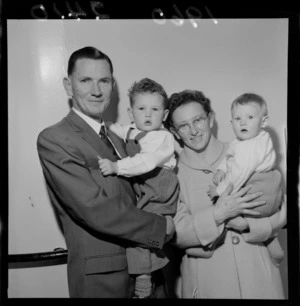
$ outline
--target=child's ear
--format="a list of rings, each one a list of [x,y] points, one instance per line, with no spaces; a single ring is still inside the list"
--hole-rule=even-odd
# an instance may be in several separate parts
[[[164,110],[163,122],[164,121],[166,120],[169,113],[169,110],[165,109],[167,110]]]
[[[131,107],[128,107],[127,110],[129,118],[132,124],[134,121],[134,119],[132,109]]]
[[[268,116],[264,116],[262,119],[262,123],[261,126],[262,128],[266,128],[268,124]]]

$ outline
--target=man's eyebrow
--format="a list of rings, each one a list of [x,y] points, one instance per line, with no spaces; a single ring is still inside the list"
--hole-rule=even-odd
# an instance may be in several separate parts
[[[101,77],[100,80],[112,80],[113,78],[109,76],[103,76],[105,77]]]

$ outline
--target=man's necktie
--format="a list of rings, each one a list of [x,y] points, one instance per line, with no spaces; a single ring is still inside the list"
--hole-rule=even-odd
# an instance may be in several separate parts
[[[108,138],[104,127],[102,124],[99,134],[100,135],[103,142],[105,143],[107,148],[112,154],[116,159],[116,160],[119,159],[118,155],[117,155],[115,150],[110,140]]]

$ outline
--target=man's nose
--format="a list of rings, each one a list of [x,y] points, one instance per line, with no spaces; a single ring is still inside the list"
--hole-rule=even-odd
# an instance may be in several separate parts
[[[99,84],[97,83],[93,83],[92,87],[91,92],[94,96],[98,96],[102,94],[101,88]]]

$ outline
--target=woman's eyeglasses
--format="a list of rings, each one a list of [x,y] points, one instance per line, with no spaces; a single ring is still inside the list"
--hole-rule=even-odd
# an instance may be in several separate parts
[[[201,115],[197,117],[190,123],[188,123],[188,122],[180,124],[176,129],[180,132],[184,134],[188,134],[191,130],[193,125],[194,129],[201,129],[204,125],[208,117],[209,116],[205,116]]]

